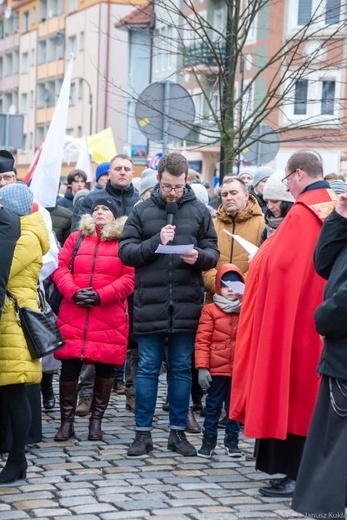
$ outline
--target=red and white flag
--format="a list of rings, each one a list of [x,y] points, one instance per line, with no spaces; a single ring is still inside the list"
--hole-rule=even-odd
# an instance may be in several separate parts
[[[74,56],[71,55],[66,71],[64,79],[52,119],[47,134],[43,143],[41,152],[31,180],[30,188],[34,195],[35,199],[45,207],[54,207],[56,203],[60,180],[63,156],[64,141],[66,130],[68,114],[70,90]]]

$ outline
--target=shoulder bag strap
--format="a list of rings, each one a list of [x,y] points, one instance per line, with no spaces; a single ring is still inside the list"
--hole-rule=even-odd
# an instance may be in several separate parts
[[[69,267],[70,272],[73,273],[73,271],[74,261],[81,244],[84,238],[84,237],[81,232],[75,244],[73,252],[70,260]]]

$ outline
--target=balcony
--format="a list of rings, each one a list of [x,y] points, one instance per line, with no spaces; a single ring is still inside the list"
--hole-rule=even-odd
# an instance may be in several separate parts
[[[225,41],[221,42],[216,42],[214,48],[214,52],[211,48],[212,41],[208,43],[204,42],[196,42],[191,45],[187,45],[182,49],[183,63],[184,68],[189,68],[201,66],[205,66],[210,68],[217,67],[224,63],[225,55]]]

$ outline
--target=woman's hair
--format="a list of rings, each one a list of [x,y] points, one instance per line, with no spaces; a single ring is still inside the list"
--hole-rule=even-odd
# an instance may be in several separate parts
[[[281,218],[284,218],[288,213],[292,206],[293,206],[294,202],[285,201],[281,201],[280,207],[281,213]],[[268,207],[266,214],[267,218],[269,216],[274,216]]]

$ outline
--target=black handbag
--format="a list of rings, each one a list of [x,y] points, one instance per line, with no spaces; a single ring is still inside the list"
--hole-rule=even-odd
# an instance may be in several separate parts
[[[35,311],[27,307],[20,307],[15,297],[7,291],[7,296],[14,305],[17,321],[22,328],[25,339],[32,359],[38,359],[48,355],[65,346],[65,341],[61,334],[57,324],[57,319],[51,308],[44,298],[42,291],[38,288],[39,311]]]

